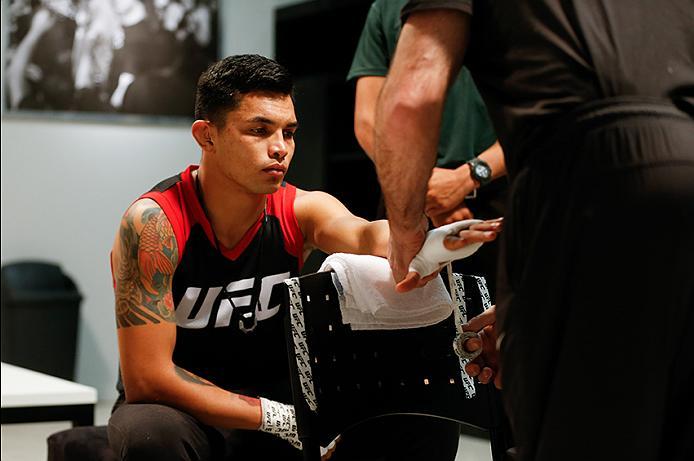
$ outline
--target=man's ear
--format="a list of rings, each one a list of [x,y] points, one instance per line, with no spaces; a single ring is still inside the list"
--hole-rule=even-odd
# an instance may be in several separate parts
[[[193,122],[191,130],[192,134],[196,141],[199,146],[204,150],[213,148],[214,144],[212,134],[213,129],[209,121],[201,120],[197,120]]]

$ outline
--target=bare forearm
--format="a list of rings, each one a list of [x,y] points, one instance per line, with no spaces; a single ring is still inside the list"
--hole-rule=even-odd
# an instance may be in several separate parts
[[[362,240],[363,254],[369,254],[383,257],[387,257],[389,236],[390,235],[388,221],[384,220],[369,222],[366,226],[363,233]]]
[[[236,394],[222,389],[207,381],[183,369],[172,365],[170,369],[156,377],[149,377],[146,383],[142,382],[137,384],[125,382],[126,397],[129,402],[150,403],[158,403],[174,407],[186,412],[205,424],[217,427],[246,429],[254,430],[259,428],[261,421],[261,409],[259,399]]]
[[[434,164],[445,95],[449,84],[461,66],[462,56],[455,52],[460,43],[464,42],[465,34],[460,31],[457,16],[450,17],[439,12],[424,12],[413,15],[403,27],[392,64],[377,106],[375,126],[375,160],[386,204],[391,230],[397,232],[401,229],[412,229],[421,222],[428,180]]]
[[[424,210],[427,185],[431,170],[434,165],[437,139],[433,133],[437,133],[440,122],[440,116],[423,117],[425,113],[438,114],[436,107],[430,110],[405,107],[397,102],[393,87],[385,86],[382,103],[379,107],[375,132],[376,138],[375,162],[391,228],[412,228],[418,223]],[[425,135],[420,137],[415,134],[420,128]],[[394,81],[393,86],[398,83]]]
[[[316,248],[327,253],[338,253],[365,254],[386,257],[387,253],[389,235],[388,222],[384,220],[370,222],[358,217],[349,215],[332,221],[330,225],[325,227],[325,231],[316,233],[314,240]]]
[[[418,223],[424,210],[426,189],[431,170],[434,166],[441,116],[442,103],[433,98],[428,101],[424,95],[418,99],[405,99],[412,94],[422,94],[421,89],[416,88],[424,78],[416,79],[408,69],[411,64],[395,62],[384,88],[378,105],[375,125],[375,149],[374,158],[391,228],[412,228]]]
[[[355,117],[355,135],[360,145],[368,157],[374,162],[374,154],[373,133],[374,129],[373,124],[373,119],[367,121]]]
[[[356,137],[360,145],[371,160],[374,161],[374,128],[376,105],[379,95],[385,80],[384,76],[375,75],[360,77],[357,81],[355,99],[355,112],[354,125]]]
[[[478,157],[486,162],[490,166],[492,173],[492,179],[496,179],[502,176],[506,175],[506,169],[503,151],[498,141],[497,141],[480,154]]]

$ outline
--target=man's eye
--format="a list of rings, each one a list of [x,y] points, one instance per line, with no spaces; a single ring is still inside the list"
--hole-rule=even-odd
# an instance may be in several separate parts
[[[292,131],[285,130],[284,133],[284,137],[288,139],[293,139],[295,135],[295,133],[296,132]]]
[[[267,133],[267,131],[264,127],[260,127],[258,128],[253,128],[252,127],[251,132],[258,135],[263,135]]]

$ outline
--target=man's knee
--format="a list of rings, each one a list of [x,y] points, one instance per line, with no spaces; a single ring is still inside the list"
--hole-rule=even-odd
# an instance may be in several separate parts
[[[111,447],[120,458],[126,460],[135,460],[144,459],[148,461],[163,460],[174,460],[203,459],[208,458],[208,446],[205,433],[197,422],[189,415],[167,406],[152,404],[125,404],[116,410],[111,417],[108,427],[109,443]]]

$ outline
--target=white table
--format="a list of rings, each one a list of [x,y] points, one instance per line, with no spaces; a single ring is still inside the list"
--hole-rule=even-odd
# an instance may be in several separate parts
[[[94,420],[94,406],[97,401],[97,392],[95,388],[62,379],[2,362],[0,373],[1,389],[1,424],[12,423],[48,421],[72,421],[73,425],[92,425]]]

